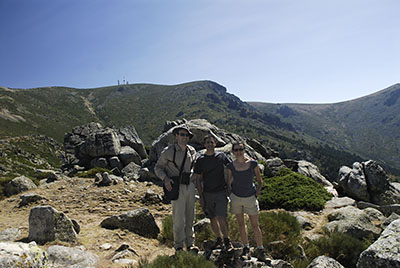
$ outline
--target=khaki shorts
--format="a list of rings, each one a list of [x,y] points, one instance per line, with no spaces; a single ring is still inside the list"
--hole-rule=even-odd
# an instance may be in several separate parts
[[[230,198],[231,202],[230,203],[230,212],[233,214],[243,214],[245,213],[249,215],[257,215],[259,212],[259,204],[257,199],[255,195],[253,195],[249,197],[239,197],[232,193],[231,192]]]

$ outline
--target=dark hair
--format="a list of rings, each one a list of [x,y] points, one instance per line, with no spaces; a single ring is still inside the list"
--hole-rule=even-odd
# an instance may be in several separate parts
[[[243,145],[244,150],[246,146],[245,147],[245,142],[243,141],[236,141],[232,143],[232,151],[236,145],[237,146]]]
[[[214,136],[210,134],[209,134],[205,136],[203,140],[203,144],[205,144],[206,140],[209,139],[213,139],[215,143],[216,141],[216,140]]]

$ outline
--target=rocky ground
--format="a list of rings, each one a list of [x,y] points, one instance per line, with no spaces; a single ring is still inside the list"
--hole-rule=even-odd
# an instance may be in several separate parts
[[[128,244],[139,256],[135,257],[138,261],[142,256],[151,260],[161,254],[173,254],[173,249],[163,244],[159,240],[145,238],[126,230],[108,230],[100,227],[101,221],[107,217],[141,207],[147,207],[151,212],[161,230],[161,222],[165,215],[171,213],[171,206],[160,203],[156,204],[143,204],[142,199],[148,189],[152,190],[156,193],[161,193],[162,188],[153,184],[144,182],[132,182],[128,184],[122,183],[106,187],[98,187],[94,185],[94,179],[78,178],[73,178],[43,185],[36,189],[21,194],[32,193],[40,194],[48,199],[34,204],[30,204],[24,207],[19,207],[20,195],[16,195],[4,200],[0,201],[0,231],[10,228],[18,228],[22,231],[19,240],[23,241],[28,237],[29,229],[29,214],[32,207],[39,205],[50,205],[78,222],[81,228],[76,245],[60,242],[48,243],[40,247],[44,249],[51,245],[58,244],[69,246],[83,246],[88,250],[98,255],[100,259],[100,267],[121,267],[121,265],[112,263],[111,258],[115,253],[113,252],[124,243]],[[107,243],[112,244],[111,249],[105,250],[100,247]]]
[[[158,194],[162,194],[162,188],[149,182],[136,182],[122,183],[106,187],[99,187],[94,184],[94,179],[80,178],[70,178],[43,185],[36,189],[0,201],[0,232],[9,228],[19,228],[21,232],[19,241],[26,241],[29,231],[29,214],[32,207],[39,205],[49,205],[66,214],[69,218],[77,221],[81,228],[76,245],[58,241],[47,243],[41,247],[45,249],[51,245],[57,244],[67,246],[83,246],[91,252],[99,256],[100,260],[100,267],[128,267],[120,264],[114,263],[110,260],[115,254],[115,250],[125,243],[139,255],[129,258],[138,260],[142,257],[151,260],[160,255],[171,255],[175,252],[170,246],[163,244],[160,240],[146,238],[126,230],[109,230],[100,227],[101,221],[108,217],[142,207],[148,208],[154,217],[161,231],[163,217],[171,213],[171,206],[160,202],[154,204],[142,203],[147,190],[151,190]],[[300,215],[308,221],[314,227],[303,229],[303,235],[309,237],[322,233],[321,228],[327,223],[325,215],[332,210],[328,208],[319,213],[301,212],[296,212],[295,215]],[[43,196],[47,199],[19,208],[20,195],[34,193]],[[110,249],[102,249],[101,245],[108,244],[112,245]]]

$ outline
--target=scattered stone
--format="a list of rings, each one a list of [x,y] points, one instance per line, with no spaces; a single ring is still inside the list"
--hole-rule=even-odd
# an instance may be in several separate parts
[[[36,194],[23,194],[25,195],[21,195],[20,198],[21,200],[19,204],[19,207],[22,207],[28,205],[28,204],[37,202],[41,200],[47,200],[46,197]]]
[[[335,209],[348,206],[354,206],[356,205],[356,201],[353,199],[349,197],[335,197],[325,203],[325,208],[333,208]]]
[[[384,229],[388,226],[394,221],[400,219],[400,216],[398,214],[394,213],[392,213],[382,224],[382,228],[384,228]]]
[[[306,267],[309,268],[346,268],[334,259],[326,256],[320,256],[316,258]]]
[[[10,228],[0,232],[0,241],[14,241],[18,239],[21,233],[20,229],[16,228]]]
[[[400,204],[384,205],[376,205],[371,203],[360,201],[358,202],[357,203],[357,207],[361,209],[364,209],[369,207],[374,208],[380,211],[387,217],[391,215],[393,213],[399,214],[400,216]]]
[[[101,244],[100,249],[105,250],[109,250],[113,247],[112,246],[110,243],[106,243],[102,245]]]
[[[205,218],[203,219],[202,219],[198,221],[194,224],[194,229],[195,233],[199,233],[203,231],[208,227],[206,226],[210,226],[211,223],[209,218]]]
[[[309,230],[313,229],[314,227],[311,221],[306,218],[305,217],[301,215],[297,215],[296,218],[296,219],[299,223],[302,228],[302,229]]]
[[[45,242],[57,240],[69,242],[76,242],[77,238],[77,234],[74,229],[74,225],[72,221],[63,213],[58,211],[50,206],[38,206],[31,209],[29,217],[29,232],[28,241],[35,241],[40,244],[44,244]]]
[[[137,209],[121,214],[112,216],[103,220],[100,225],[104,228],[109,229],[127,229],[142,236],[156,238],[160,231],[155,221],[153,215],[148,211],[150,210],[143,208],[139,208],[141,209]]]
[[[92,268],[97,267],[100,258],[96,255],[79,247],[72,248],[63,246],[56,245],[54,246],[50,246],[47,250],[47,255],[48,253],[50,267],[58,268],[71,267],[81,267]]]
[[[368,215],[371,220],[371,221],[378,222],[380,222],[377,224],[381,224],[386,218],[383,214],[383,213],[378,210],[374,208],[367,208],[362,210]]]
[[[143,203],[148,204],[154,204],[161,203],[162,201],[162,197],[158,194],[151,190],[147,190],[145,195],[142,200]]]
[[[33,182],[32,180],[24,176],[20,176],[15,178],[6,184],[4,188],[4,192],[6,196],[9,196],[33,189],[36,189],[37,187]]]
[[[141,168],[140,166],[133,162],[131,162],[122,169],[121,172],[123,175],[131,179],[139,179],[139,172]]]
[[[47,267],[48,263],[48,257],[45,251],[44,251],[37,246],[35,242],[28,243],[14,242],[0,242],[0,267],[27,267],[36,268]]]

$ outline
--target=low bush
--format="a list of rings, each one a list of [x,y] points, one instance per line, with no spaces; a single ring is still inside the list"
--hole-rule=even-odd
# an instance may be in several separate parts
[[[324,255],[328,256],[338,261],[344,266],[348,268],[356,267],[356,264],[360,254],[373,242],[373,237],[370,237],[363,240],[360,240],[349,235],[344,233],[332,232],[334,233],[329,233],[325,236],[317,240],[309,242],[304,246],[306,254],[310,262],[315,258],[319,256]]]
[[[331,199],[332,195],[325,190],[322,185],[319,184],[312,179],[298,173],[293,172],[289,169],[282,169],[276,176],[269,178],[263,177],[263,185],[264,185],[259,197],[260,208],[265,209],[282,208],[288,210],[294,210],[301,209],[315,211],[323,209],[325,202]]]
[[[0,177],[0,200],[4,199],[6,197],[4,193],[4,189],[5,185],[13,179],[13,177]]]
[[[161,238],[162,242],[170,246],[174,245],[173,244],[173,224],[172,215],[167,215],[162,221]]]
[[[188,252],[181,252],[172,257],[170,256],[158,256],[154,261],[150,263],[145,260],[140,260],[138,268],[161,268],[159,267],[166,268],[217,268],[211,261],[207,261],[204,256],[198,256]]]
[[[261,212],[259,216],[259,222],[263,240],[263,244],[267,251],[273,258],[282,259],[289,261],[293,259],[299,258],[300,254],[298,247],[302,240],[300,232],[301,230],[300,226],[295,217],[286,212]],[[241,241],[237,222],[235,215],[228,215],[229,231],[232,240],[237,241]],[[246,224],[250,246],[256,246],[253,230],[247,216],[246,218]]]

